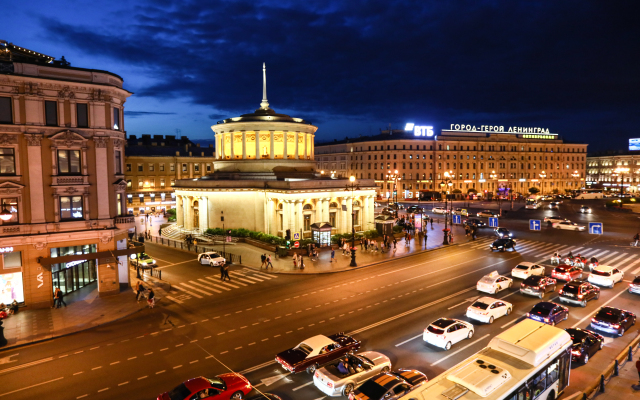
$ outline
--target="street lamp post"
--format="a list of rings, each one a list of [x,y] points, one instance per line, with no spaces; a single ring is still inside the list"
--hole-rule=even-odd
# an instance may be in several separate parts
[[[618,185],[619,193],[619,200],[622,196],[622,193],[624,189],[624,174],[629,173],[630,169],[626,167],[619,167],[614,170],[615,174],[620,176],[620,184]]]
[[[398,177],[398,172],[396,169],[393,174],[389,169],[387,176],[386,174],[387,181],[388,180],[394,181],[393,182],[393,189],[392,196],[394,196],[395,212],[395,217],[397,220],[398,216],[398,209],[399,207],[397,201],[397,188],[398,182],[401,178]],[[387,198],[387,208],[389,205],[389,198]]]
[[[497,201],[499,206],[500,212],[500,217],[501,215],[501,201],[498,189],[496,189],[496,191]],[[495,170],[491,170],[493,171],[489,174],[490,179],[494,181],[496,180],[498,176],[495,172]],[[495,185],[495,182],[492,183]]]
[[[355,211],[353,206],[354,198],[354,190],[360,190],[359,185],[355,183],[355,176],[350,176],[349,180],[351,183],[346,185],[345,191],[351,191],[351,196],[352,214],[351,212],[352,220],[352,232],[351,255],[351,260],[350,267],[357,267],[356,261],[356,257],[355,234]]]
[[[449,172],[444,172],[444,179],[439,183],[445,196],[445,213],[444,217],[445,223],[445,227],[443,231],[444,232],[443,245],[449,245],[448,224],[447,216],[448,210],[448,190],[445,191],[445,186],[450,187],[454,184],[451,181]]]
[[[541,177],[540,186],[541,190],[541,194],[544,194],[543,184],[544,180],[544,177],[545,179],[547,175],[546,175],[545,171],[542,171],[539,175],[540,179]]]
[[[579,190],[580,188],[578,184],[579,184],[579,179],[580,175],[578,171],[576,170],[572,175],[576,182],[576,187],[577,185]]]

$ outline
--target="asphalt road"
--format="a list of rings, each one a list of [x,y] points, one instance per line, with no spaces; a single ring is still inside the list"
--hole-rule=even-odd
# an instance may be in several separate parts
[[[474,323],[476,330],[473,339],[457,343],[449,352],[425,344],[421,337],[424,327],[439,317],[466,319],[464,312],[469,303],[483,294],[475,291],[475,284],[484,275],[495,270],[506,275],[522,260],[548,263],[548,255],[558,248],[588,255],[603,253],[600,261],[625,269],[627,281],[640,272],[640,253],[637,249],[594,240],[591,234],[547,229],[534,235],[518,227],[540,210],[522,210],[508,214],[502,221],[519,236],[517,252],[491,253],[488,249],[489,237],[349,272],[314,276],[268,275],[233,267],[231,286],[218,282],[218,270],[199,265],[190,254],[150,244],[147,250],[163,270],[163,277],[182,290],[174,289],[153,310],[147,309],[115,323],[52,341],[0,353],[0,376],[4,377],[0,398],[23,399],[45,398],[50,399],[152,399],[187,379],[200,375],[211,376],[232,370],[243,373],[257,389],[277,394],[284,399],[319,399],[325,396],[314,387],[309,374],[289,375],[274,362],[275,354],[317,334],[350,333],[363,342],[362,349],[380,351],[391,358],[394,367],[416,368],[433,377],[487,345],[491,338],[520,319],[539,299],[519,294],[516,289],[521,281],[515,280],[514,288],[495,295],[514,304],[514,313],[495,321],[493,325]],[[558,327],[588,327],[590,317],[605,304],[640,312],[639,297],[628,293],[624,282],[611,289],[603,288],[599,301],[590,301],[586,308],[570,306],[570,317]],[[606,345],[586,366],[574,366],[568,393],[584,387],[637,333],[639,324],[621,338],[608,337]],[[604,226],[620,226],[619,236],[629,235],[635,220],[609,217]],[[591,218],[608,218],[598,210]]]

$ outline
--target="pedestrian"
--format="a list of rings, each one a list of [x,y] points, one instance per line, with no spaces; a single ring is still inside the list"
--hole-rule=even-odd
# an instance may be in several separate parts
[[[294,269],[297,268],[298,258],[296,253],[294,252],[293,256],[292,257]]]
[[[366,239],[362,238],[360,240],[361,251],[363,249],[364,245],[364,240]]]
[[[335,251],[332,247],[331,252],[330,264],[331,262],[332,264],[335,260]]]
[[[305,266],[303,261],[303,257],[301,254],[299,257],[299,265],[301,270],[303,270]]]
[[[141,292],[142,292],[143,288],[142,284],[140,281],[136,281],[138,282],[135,285],[134,290],[136,294],[136,301],[140,302],[139,301],[139,297]]]
[[[159,228],[158,231],[158,236],[160,236],[161,238],[162,234],[162,228]]]
[[[279,245],[276,245],[275,251],[274,254],[275,259],[278,259],[279,247]]]
[[[220,279],[223,280],[224,280],[224,264],[220,264]]]
[[[61,308],[60,307],[63,303],[65,308],[67,307],[66,301],[65,303],[63,299],[64,298],[64,294],[58,287],[57,296],[58,301],[57,308]]]
[[[229,270],[229,266],[227,265],[225,265],[223,270],[224,274],[224,278],[223,281],[227,279],[230,281],[231,279],[230,280]]]
[[[350,252],[348,242],[345,241],[344,246],[345,255],[347,255],[348,256]]]
[[[393,246],[394,244],[393,250],[393,254],[395,255],[397,248],[397,241],[394,236]]]
[[[635,365],[639,376],[639,384],[637,385],[640,385],[640,358],[639,358]]]
[[[430,219],[431,229],[435,229],[433,227],[433,218],[431,217]]]
[[[155,304],[155,293],[154,293],[152,288],[149,288],[148,293],[148,302],[149,308],[153,308]]]
[[[57,293],[59,290],[59,288],[55,288],[54,290],[53,297],[53,304],[52,308],[57,308],[58,299],[57,297]]]
[[[261,257],[261,267],[260,267],[261,269],[264,265],[265,267],[266,261],[266,254],[262,254]]]
[[[365,238],[364,243],[364,251],[367,251],[368,249],[369,243],[369,239],[367,238]]]
[[[270,265],[272,270],[273,268],[272,262],[271,258],[271,255],[268,255],[267,259],[267,263],[266,268],[267,270]]]

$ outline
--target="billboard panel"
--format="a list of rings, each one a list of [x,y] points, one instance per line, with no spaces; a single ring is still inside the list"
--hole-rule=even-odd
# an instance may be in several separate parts
[[[632,151],[636,151],[640,150],[640,138],[632,138],[634,139],[629,139],[629,150]]]

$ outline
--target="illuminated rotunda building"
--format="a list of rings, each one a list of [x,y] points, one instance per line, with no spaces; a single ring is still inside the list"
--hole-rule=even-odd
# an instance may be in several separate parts
[[[325,175],[317,170],[314,155],[314,138],[318,128],[305,120],[277,113],[269,107],[266,92],[266,70],[263,65],[263,98],[259,108],[253,113],[223,120],[211,127],[215,134],[216,151],[213,174],[197,179],[177,180],[175,186],[177,217],[177,225],[187,229],[221,228],[223,215],[225,228],[243,228],[284,237],[288,229],[292,234],[299,233],[302,238],[310,238],[312,224],[328,223],[333,227],[332,234],[351,232],[353,209],[356,231],[374,229],[374,210],[375,182],[371,180],[356,180],[358,187],[355,191],[345,190],[349,179],[333,179],[327,170]]]

